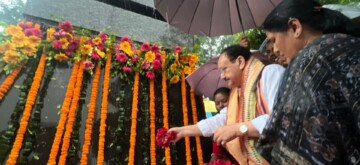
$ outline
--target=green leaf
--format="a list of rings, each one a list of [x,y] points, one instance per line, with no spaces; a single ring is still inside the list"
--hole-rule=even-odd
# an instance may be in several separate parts
[[[14,85],[14,87],[18,89],[22,87],[19,85]]]
[[[39,160],[39,156],[37,154],[33,154],[35,155],[33,156],[35,160]]]
[[[118,97],[117,96],[116,101],[119,101],[120,99],[120,97]]]
[[[61,108],[61,104],[59,104],[58,106],[57,104],[57,109],[60,109]]]
[[[51,80],[57,80],[57,78],[56,77],[52,77]]]

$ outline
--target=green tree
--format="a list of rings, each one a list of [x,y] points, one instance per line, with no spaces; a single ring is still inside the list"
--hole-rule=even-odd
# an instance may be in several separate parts
[[[8,24],[15,24],[20,21],[23,20],[23,15],[22,15],[25,4],[25,1],[23,0],[12,0],[8,2],[2,1],[0,1],[0,20],[7,23]]]

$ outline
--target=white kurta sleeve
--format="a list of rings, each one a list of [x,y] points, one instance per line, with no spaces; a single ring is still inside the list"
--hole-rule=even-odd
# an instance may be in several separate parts
[[[215,116],[205,119],[202,120],[197,123],[197,125],[199,128],[203,136],[206,137],[212,136],[214,133],[214,132],[218,127],[223,126],[226,124],[226,107],[222,109],[219,114],[216,114]]]
[[[260,81],[262,81],[262,88],[265,91],[261,91],[265,96],[266,101],[268,105],[267,105],[270,112],[271,113],[273,108],[277,93],[279,86],[280,85],[285,68],[280,65],[276,64],[272,64],[264,67],[261,77]],[[251,121],[254,126],[258,131],[261,134],[266,124],[266,122],[269,117],[270,116],[266,114],[264,115],[259,116]]]

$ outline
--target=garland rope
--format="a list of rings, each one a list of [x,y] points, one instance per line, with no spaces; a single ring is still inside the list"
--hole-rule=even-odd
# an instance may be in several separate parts
[[[106,62],[105,67],[103,90],[102,101],[100,119],[99,138],[98,154],[97,163],[99,165],[103,165],[104,157],[104,145],[105,141],[106,125],[107,114],[108,100],[109,87],[110,79],[111,57],[112,59],[111,51],[107,51],[107,58]]]
[[[89,147],[91,143],[92,129],[94,117],[95,116],[96,100],[98,91],[98,87],[100,75],[101,68],[100,64],[97,64],[96,66],[93,80],[92,85],[90,100],[88,108],[88,115],[86,120],[85,131],[84,139],[84,143],[82,147],[82,153],[80,163],[81,165],[86,164],[87,164],[87,158],[89,151]]]
[[[65,129],[64,125],[65,125],[68,113],[69,113],[70,103],[73,96],[74,88],[76,81],[78,70],[79,72],[80,63],[79,61],[75,61],[70,78],[68,85],[68,87],[66,92],[64,101],[60,111],[61,113],[58,125],[57,124],[57,129],[54,140],[52,145],[47,164],[50,165],[55,165],[60,143],[61,142],[61,138],[63,135],[64,129]]]
[[[13,144],[13,147],[9,155],[8,159],[6,163],[8,165],[12,165],[16,164],[17,159],[19,155],[19,152],[22,146],[24,135],[27,129],[28,123],[29,118],[30,118],[33,105],[35,104],[39,88],[41,84],[42,76],[43,76],[46,62],[46,56],[44,51],[40,59],[37,69],[35,73],[34,78],[27,97],[24,112],[20,122],[20,126],[17,133],[15,140]]]
[[[169,128],[168,115],[168,106],[167,89],[167,84],[166,71],[167,70],[163,69],[162,74],[162,93],[163,107],[162,105],[163,111],[163,127],[167,129]],[[166,165],[171,165],[171,158],[170,147],[166,147],[165,150],[165,161]],[[166,54],[164,50],[162,53],[162,67],[165,68],[166,66]]]
[[[11,72],[13,73],[9,74],[2,84],[1,83],[0,90],[0,101],[4,98],[5,94],[6,94],[14,82],[20,72],[22,68],[22,66],[20,66],[16,68]]]
[[[196,105],[195,95],[193,90],[191,88],[190,93],[191,101],[192,111],[193,119],[193,123],[197,123],[198,121]],[[203,164],[203,155],[201,146],[200,137],[198,136],[194,137],[196,138],[197,157],[198,157],[198,164],[201,165]]]
[[[134,79],[134,85],[133,94],[132,107],[131,126],[130,139],[129,158],[129,160],[128,165],[133,165],[134,163],[135,150],[136,136],[137,115],[138,109],[138,99],[139,81],[139,72],[135,72]]]
[[[150,157],[151,161],[150,163],[151,165],[155,165],[156,163],[156,153],[155,136],[156,133],[155,128],[155,98],[154,83],[154,79],[150,79],[152,80],[149,80],[149,88],[150,94],[149,92],[150,102],[149,108],[150,112]]]
[[[188,113],[186,97],[186,90],[185,75],[183,71],[181,74],[181,90],[182,100],[183,118],[184,126],[187,126],[189,124],[188,119]],[[186,163],[187,165],[191,165],[192,164],[191,161],[192,158],[191,157],[190,139],[189,137],[185,137],[185,141],[186,157]]]
[[[83,66],[85,65],[82,65],[84,60],[81,60],[80,63],[79,69],[75,86],[74,93],[70,108],[68,115],[68,122],[67,120],[66,128],[63,139],[62,144],[61,150],[61,154],[59,160],[59,164],[64,164],[66,163],[66,159],[68,152],[69,145],[73,126],[76,117],[76,113],[77,105],[78,103],[81,90],[82,83],[84,70],[83,71]]]

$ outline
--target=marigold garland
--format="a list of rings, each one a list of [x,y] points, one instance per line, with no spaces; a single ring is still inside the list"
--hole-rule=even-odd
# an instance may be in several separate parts
[[[149,80],[149,91],[150,102],[149,106],[150,116],[150,162],[151,165],[155,165],[156,163],[156,152],[155,137],[156,133],[155,128],[155,98],[154,83],[154,79],[150,79],[152,80]]]
[[[104,145],[105,141],[106,123],[107,116],[108,98],[109,88],[110,78],[111,60],[112,56],[111,55],[111,51],[107,51],[107,58],[106,62],[105,67],[103,90],[102,101],[100,117],[99,139],[98,146],[98,151],[97,164],[99,165],[103,165],[104,157]]]
[[[76,112],[77,106],[79,99],[83,79],[83,75],[84,69],[83,70],[84,65],[80,65],[75,86],[73,97],[68,115],[68,122],[67,120],[66,128],[62,142],[61,150],[61,154],[59,159],[59,163],[57,164],[65,164],[68,152],[68,150],[70,142],[71,134],[73,129],[73,125],[76,117]],[[79,62],[82,64],[83,64],[84,60],[84,59]]]
[[[57,126],[57,130],[53,142],[49,156],[49,158],[47,164],[50,165],[55,165],[60,143],[61,142],[61,138],[63,135],[64,130],[66,121],[70,106],[70,103],[73,96],[74,88],[76,81],[76,80],[80,65],[80,62],[76,61],[73,66],[73,68],[68,85],[68,86],[62,106],[60,111],[61,113],[58,125]]]
[[[166,71],[167,70],[163,69],[162,76],[162,98],[163,102],[162,106],[163,110],[163,127],[167,129],[168,129],[169,125],[168,120],[168,106],[167,89],[167,84],[166,79],[167,81],[166,75]],[[171,160],[170,147],[166,147],[165,150],[165,161],[166,165],[171,165]],[[162,53],[162,60],[163,68],[165,67],[166,53]]]
[[[193,119],[193,123],[197,123],[198,121],[196,105],[195,94],[193,90],[191,88],[190,93],[191,101],[192,111]],[[200,137],[198,136],[194,137],[196,138],[196,144],[198,160],[199,165],[202,165],[203,163],[203,155],[201,146]]]
[[[133,92],[132,109],[131,124],[130,137],[130,141],[129,156],[129,160],[128,165],[133,165],[134,163],[135,150],[136,136],[137,115],[138,109],[138,99],[139,81],[139,72],[135,72],[134,79],[134,87]]]
[[[11,72],[13,73],[9,74],[2,84],[1,83],[0,90],[0,101],[4,98],[5,94],[6,94],[14,82],[20,72],[22,68],[22,66],[20,66],[16,68]]]
[[[186,97],[186,92],[185,75],[183,71],[181,74],[181,88],[182,102],[183,116],[184,126],[187,126],[189,124],[188,119],[188,113]],[[192,164],[191,161],[192,158],[191,157],[190,140],[190,138],[189,137],[185,137],[185,141],[186,157],[186,163],[187,165],[191,165]]]
[[[36,100],[39,88],[41,84],[42,76],[43,76],[46,62],[46,57],[45,53],[43,53],[40,59],[37,69],[35,73],[34,78],[27,97],[25,107],[23,114],[23,116],[21,119],[20,124],[15,140],[13,144],[13,147],[8,157],[8,159],[6,163],[7,165],[11,165],[16,164],[17,159],[19,155],[19,152],[22,146],[24,135],[27,129],[28,121],[31,115],[32,108]]]
[[[92,130],[94,115],[95,115],[96,101],[98,91],[98,87],[100,75],[101,66],[98,63],[95,68],[94,78],[93,79],[91,93],[90,100],[88,108],[88,115],[86,120],[85,131],[84,139],[84,143],[82,147],[82,154],[80,162],[81,165],[83,164],[87,164],[87,158],[89,151],[89,147],[91,143]]]

